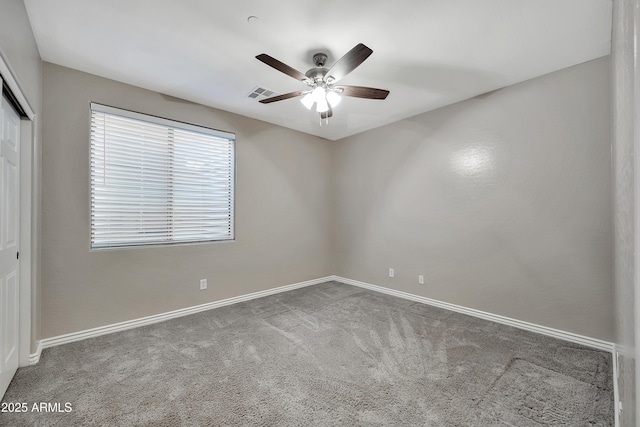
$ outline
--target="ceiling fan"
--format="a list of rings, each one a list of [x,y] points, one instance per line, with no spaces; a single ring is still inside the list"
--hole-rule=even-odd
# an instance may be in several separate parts
[[[304,74],[272,57],[264,53],[256,56],[257,59],[277,70],[294,78],[308,85],[308,90],[300,90],[261,100],[259,102],[266,104],[300,96],[304,96],[300,101],[309,111],[316,103],[316,111],[320,113],[321,119],[327,119],[333,115],[332,109],[341,101],[341,95],[360,98],[384,100],[390,91],[375,88],[356,86],[334,85],[365,61],[374,52],[361,42],[349,51],[330,68],[324,68],[328,56],[323,53],[316,53],[313,57],[315,68],[311,68]]]

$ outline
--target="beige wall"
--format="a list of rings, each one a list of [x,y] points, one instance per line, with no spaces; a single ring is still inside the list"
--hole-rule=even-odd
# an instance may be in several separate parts
[[[32,281],[31,352],[36,350],[37,341],[40,337],[40,284],[39,275],[40,271],[39,244],[40,218],[40,185],[41,179],[40,172],[41,150],[42,72],[42,65],[39,53],[26,11],[23,2],[19,0],[0,0],[0,53],[9,66],[35,116],[32,126],[33,139],[31,148],[33,157],[32,162],[33,175],[32,180],[32,251],[31,256],[32,264],[31,277]]]
[[[45,338],[195,305],[325,276],[332,273],[329,261],[329,192],[330,154],[325,142],[315,137],[203,106],[169,100],[155,93],[45,62],[44,66],[43,181],[42,331]],[[231,242],[91,252],[89,248],[89,107],[90,101],[211,127],[236,133],[237,184],[236,189],[236,242]],[[199,291],[200,278],[208,278],[209,290]]]
[[[333,205],[335,209],[334,270],[336,275],[613,342],[613,301],[610,126],[609,105],[609,58],[604,58],[515,85],[493,93],[395,123],[335,143],[332,152],[334,164]],[[427,285],[418,286],[417,275],[424,274]],[[388,267],[395,268],[395,278],[388,278]]]
[[[611,169],[609,110],[609,59],[604,58],[393,124],[335,143],[247,118],[193,104],[171,101],[158,94],[45,62],[44,67],[43,268],[43,337],[50,337],[333,274],[606,340],[613,340]],[[89,105],[91,101],[237,132],[236,242],[97,252],[89,251],[89,190],[88,169]],[[209,278],[209,290],[198,290],[199,278]],[[417,285],[417,274],[425,274],[426,286]],[[396,278],[387,278],[387,267],[396,268]]]
[[[634,195],[638,190],[634,176],[634,165],[638,164],[638,159],[634,159],[634,148],[640,141],[640,136],[634,128],[638,122],[638,92],[634,93],[634,86],[640,84],[637,76],[638,70],[634,68],[635,56],[634,30],[638,27],[637,7],[639,3],[637,0],[614,0],[613,5],[612,66],[612,92],[613,170],[615,261],[615,283],[616,305],[615,316],[617,349],[620,353],[619,362],[619,390],[623,408],[620,426],[640,426],[640,420],[637,415],[640,393],[636,392],[640,384],[635,367],[636,357],[638,351],[635,336],[638,332],[637,317],[638,284],[636,280],[636,235],[634,223],[639,211],[634,202]]]

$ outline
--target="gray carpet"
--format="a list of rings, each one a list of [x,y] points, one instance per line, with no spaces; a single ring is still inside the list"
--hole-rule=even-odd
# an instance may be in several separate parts
[[[526,426],[613,426],[613,404],[611,354],[452,312],[334,282],[329,282],[127,331],[47,349],[37,366],[19,369],[4,398],[3,402],[27,402],[30,411],[34,402],[71,403],[72,412],[0,414],[0,426],[40,425],[185,426],[488,426],[499,425]]]

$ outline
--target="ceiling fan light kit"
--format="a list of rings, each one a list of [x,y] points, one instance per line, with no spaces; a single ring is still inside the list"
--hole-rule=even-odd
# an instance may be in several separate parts
[[[326,98],[329,103],[332,107],[336,107],[340,102],[341,101],[341,97],[339,96],[335,90],[334,90],[327,93]]]
[[[326,112],[328,111],[330,107],[325,98],[320,98],[316,103],[316,111],[320,113]]]
[[[335,108],[340,103],[341,99],[335,89],[327,87],[326,85],[320,85],[311,90],[305,92],[305,96],[299,101],[309,110],[311,110],[315,102],[316,105],[316,111],[320,113],[326,112],[331,108]]]
[[[306,95],[299,101],[309,110],[310,110],[315,102],[315,101],[311,93],[307,92]]]
[[[332,109],[341,102],[341,95],[360,98],[384,100],[388,96],[389,91],[381,89],[357,86],[334,86],[334,84],[351,72],[369,57],[373,51],[365,45],[360,43],[341,58],[329,69],[324,67],[328,56],[323,53],[318,53],[313,56],[313,60],[315,67],[309,70],[304,74],[264,53],[256,56],[257,59],[277,70],[306,84],[310,88],[305,91],[296,91],[258,101],[265,104],[299,96],[303,96],[300,101],[309,111],[315,103],[317,111],[322,119],[327,119],[333,115]]]

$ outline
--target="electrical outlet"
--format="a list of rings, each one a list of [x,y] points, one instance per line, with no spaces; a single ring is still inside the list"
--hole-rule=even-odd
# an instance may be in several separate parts
[[[418,282],[420,285],[424,285],[425,284],[424,279],[424,275],[418,275]]]
[[[394,276],[395,278],[395,273],[393,268],[389,268],[389,277],[393,278]]]
[[[207,288],[207,279],[201,279],[200,282],[200,290],[208,289]]]

